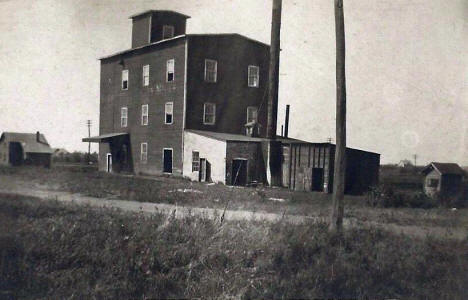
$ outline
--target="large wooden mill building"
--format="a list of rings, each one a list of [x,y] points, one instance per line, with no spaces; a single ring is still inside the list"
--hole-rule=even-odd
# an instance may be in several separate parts
[[[266,105],[269,53],[269,45],[237,34],[186,34],[186,23],[188,16],[173,11],[151,10],[130,17],[132,21],[132,48],[101,58],[100,103],[100,135],[82,141],[99,143],[99,167],[101,171],[152,174],[169,174],[186,177],[198,181],[212,181],[226,184],[245,185],[255,182],[266,183],[266,157],[265,144],[267,112]],[[282,150],[276,154],[282,163],[283,185],[292,189],[303,190],[331,191],[334,145],[311,143],[278,136]],[[379,154],[348,149],[349,172],[347,183],[349,192],[360,192],[378,181]]]

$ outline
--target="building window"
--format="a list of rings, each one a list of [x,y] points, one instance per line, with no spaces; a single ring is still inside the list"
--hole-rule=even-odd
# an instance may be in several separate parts
[[[204,104],[204,108],[203,123],[206,125],[215,125],[216,105],[212,103],[206,103]]]
[[[129,73],[129,71],[127,70],[123,70],[122,73],[122,90],[128,90]]]
[[[257,66],[249,66],[248,69],[248,86],[251,87],[259,87],[259,67]]]
[[[175,71],[174,73],[175,65],[175,60],[173,59],[167,61],[167,82],[171,82],[175,80]]]
[[[437,188],[439,184],[439,180],[437,179],[429,179],[429,183],[428,186],[432,188]]]
[[[204,78],[206,82],[213,82],[213,83],[217,82],[217,61],[215,60],[205,59],[205,74]]]
[[[166,25],[164,25],[163,28],[163,39],[168,39],[174,37],[174,26]]]
[[[172,124],[173,122],[173,102],[167,102],[165,105],[165,124]]]
[[[192,172],[200,171],[199,170],[200,165],[200,161],[199,152],[197,151],[192,151]]]
[[[121,110],[121,127],[127,127],[128,119],[128,108],[126,107],[122,107]]]
[[[149,84],[149,65],[144,65],[143,68],[143,86],[148,86]]]
[[[141,124],[144,126],[148,125],[148,105],[146,104],[147,105],[142,105],[141,114],[142,114],[141,117]]]
[[[258,120],[258,111],[257,107],[247,107],[247,123],[257,122]]]
[[[140,158],[142,163],[146,163],[147,161],[147,157],[148,147],[147,143],[141,143],[141,156]]]

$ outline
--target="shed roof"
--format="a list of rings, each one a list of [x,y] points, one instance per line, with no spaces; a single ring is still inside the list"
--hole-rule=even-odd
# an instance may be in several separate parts
[[[464,175],[464,171],[463,170],[458,164],[454,163],[446,163],[432,162],[432,163],[425,167],[421,172],[426,175],[431,171],[434,169],[436,170],[442,175],[450,174],[455,175],[459,175],[463,176]]]
[[[4,132],[0,138],[0,141],[14,142],[18,142],[22,145],[24,153],[53,153],[54,151],[50,146],[43,134],[39,134],[39,142],[37,139],[37,133],[26,133],[8,132]]]
[[[153,13],[167,14],[171,14],[179,16],[187,19],[191,17],[189,16],[175,11],[167,10],[147,10],[140,13],[134,14],[129,17],[129,19],[131,19],[148,14]]]
[[[123,132],[119,133],[114,133],[102,134],[102,135],[85,138],[82,139],[83,142],[95,142],[99,143],[101,142],[105,142],[113,138],[118,137],[124,136],[128,136],[130,134]]]
[[[245,136],[247,135],[236,134],[224,133],[208,131],[198,130],[187,129],[184,131],[190,132],[204,136],[219,140],[226,141],[252,142],[259,142],[268,141],[268,138],[255,137]],[[309,143],[307,142],[290,138],[286,138],[277,136],[277,140],[286,143]]]

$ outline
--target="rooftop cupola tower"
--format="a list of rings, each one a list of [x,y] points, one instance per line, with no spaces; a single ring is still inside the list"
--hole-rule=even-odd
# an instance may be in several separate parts
[[[130,16],[133,24],[132,31],[132,48],[138,47],[180,35],[184,35],[186,32],[186,20],[191,17],[177,12],[164,10],[149,10],[138,14]]]

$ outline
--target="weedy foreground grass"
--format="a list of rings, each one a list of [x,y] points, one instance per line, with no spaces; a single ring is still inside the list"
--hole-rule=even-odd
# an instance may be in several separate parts
[[[208,297],[239,298],[385,298],[466,299],[468,282],[468,241],[441,241],[429,238],[418,240],[371,229],[348,230],[342,237],[328,233],[325,224],[292,225],[279,223],[232,222],[221,224],[217,221],[196,217],[177,219],[172,216],[126,213],[115,210],[68,206],[52,201],[48,202],[0,194],[0,291],[6,296],[35,299],[67,298],[72,299],[123,299]]]

